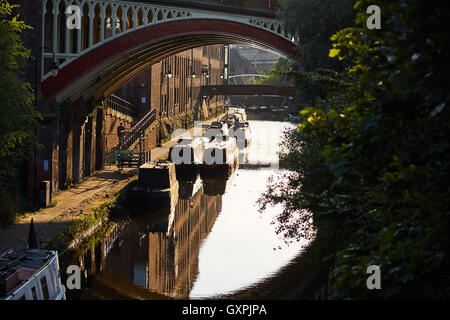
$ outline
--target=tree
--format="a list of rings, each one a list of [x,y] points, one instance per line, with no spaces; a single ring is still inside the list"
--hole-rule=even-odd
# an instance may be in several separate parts
[[[357,186],[344,184],[333,186],[335,175],[322,152],[328,138],[327,134],[317,132],[313,135],[295,129],[285,134],[280,155],[280,165],[289,169],[268,181],[268,189],[259,200],[260,210],[263,211],[267,205],[282,204],[284,209],[277,218],[278,232],[284,234],[287,241],[300,238],[314,238],[312,250],[308,250],[318,262],[317,267],[327,269],[346,234],[338,232],[343,224],[342,217],[344,213],[350,213],[359,201],[359,197],[349,196],[358,190]],[[297,92],[294,102],[300,110],[313,108],[325,114],[330,108],[342,109],[349,102],[349,96],[345,89],[351,84],[351,79],[337,72],[344,69],[348,63],[344,61],[335,61],[327,56],[331,45],[331,35],[346,26],[353,25],[352,1],[338,1],[329,2],[284,0],[284,9],[280,14],[290,32],[299,35],[299,48],[301,55],[290,70],[290,74],[296,82]],[[332,212],[339,212],[343,214],[328,218]],[[346,224],[347,232],[356,226]],[[310,115],[301,115],[304,120]]]
[[[287,32],[298,35],[299,42],[298,46],[301,56],[297,61],[290,61],[280,58],[276,67],[268,78],[263,82],[268,82],[276,79],[280,81],[290,81],[295,80],[297,87],[297,95],[294,101],[299,110],[315,106],[321,108],[328,107],[326,102],[333,101],[340,105],[344,103],[345,95],[335,89],[347,85],[334,69],[341,71],[345,64],[327,57],[331,43],[330,36],[341,28],[353,24],[352,1],[347,0],[337,1],[316,1],[284,0],[278,14],[285,24]],[[285,134],[282,144],[283,150],[280,155],[280,163],[292,171],[279,179],[272,178],[268,186],[268,190],[260,200],[261,209],[268,205],[279,203],[284,203],[285,211],[278,217],[280,222],[280,232],[285,231],[289,237],[296,237],[305,236],[310,233],[307,221],[311,218],[307,215],[301,215],[304,223],[297,223],[289,217],[298,215],[299,211],[305,213],[317,208],[321,193],[328,189],[332,181],[332,174],[321,153],[326,137],[312,137],[293,130]],[[288,219],[293,223],[287,224]]]
[[[266,77],[258,81],[257,80],[258,84],[265,85],[286,85],[293,81],[290,78],[289,74],[292,68],[293,62],[282,57],[279,57],[277,61],[273,67],[269,72]]]
[[[334,43],[329,55],[350,66],[335,76],[326,70],[300,75],[301,79],[324,83],[330,86],[325,95],[316,98],[314,106],[302,111],[303,120],[297,135],[301,141],[317,141],[318,155],[324,156],[322,164],[331,180],[315,192],[310,188],[300,189],[290,198],[302,200],[300,208],[308,206],[311,213],[324,215],[334,225],[335,240],[325,238],[325,242],[333,245],[332,274],[333,298],[399,297],[420,298],[449,298],[450,237],[448,231],[450,224],[449,133],[450,129],[448,84],[450,80],[449,44],[447,39],[449,4],[437,1],[407,0],[381,2],[382,28],[371,30],[365,25],[369,15],[365,12],[371,1],[359,0],[355,5],[357,27],[343,28],[332,37]],[[366,286],[368,265],[378,265],[381,269],[383,290],[368,290]],[[314,223],[319,232],[324,224],[322,219],[315,219]]]
[[[284,23],[286,30],[290,33],[298,36],[298,49],[301,55],[298,61],[298,69],[304,71],[313,71],[318,68],[335,69],[342,68],[343,64],[335,60],[328,57],[328,51],[331,45],[330,37],[337,31],[345,27],[353,26],[353,13],[352,8],[353,0],[324,0],[320,1],[312,0],[283,0],[278,14],[280,18]]]
[[[296,36],[298,42],[297,46],[300,56],[292,65],[290,79],[296,79],[291,74],[296,73],[314,72],[319,69],[328,69],[337,71],[341,71],[346,67],[346,63],[337,59],[333,59],[328,56],[328,52],[331,45],[330,37],[339,30],[345,27],[351,27],[354,23],[354,15],[352,8],[353,0],[326,0],[322,1],[310,0],[284,0],[281,5],[278,11],[278,15],[285,25],[286,32]],[[326,88],[316,82],[306,81],[301,81],[297,83],[297,95],[296,100],[299,105],[303,106],[313,106],[316,98],[320,97],[324,98],[326,94]]]
[[[30,56],[30,52],[22,45],[21,34],[24,30],[29,28],[24,22],[19,20],[18,16],[13,16],[13,11],[16,5],[11,5],[5,0],[0,0],[0,116],[0,194],[2,205],[0,215],[0,224],[11,222],[14,218],[17,207],[16,194],[18,183],[19,166],[37,144],[36,139],[32,133],[40,116],[33,106],[33,91],[30,85],[23,80],[22,68]]]
[[[348,90],[352,98],[350,105],[341,111],[341,116],[335,117],[330,113],[320,119],[305,123],[303,127],[328,133],[329,138],[324,154],[336,174],[337,181],[359,181],[364,190],[366,200],[360,211],[368,221],[352,236],[351,244],[339,253],[334,274],[337,297],[352,294],[359,296],[368,294],[363,285],[366,275],[353,276],[347,271],[342,271],[342,266],[378,264],[384,272],[383,281],[388,289],[379,294],[384,297],[398,296],[417,297],[448,297],[450,293],[448,287],[449,246],[450,242],[448,238],[450,193],[448,168],[449,160],[449,109],[444,107],[449,103],[448,85],[450,78],[449,46],[447,40],[449,4],[436,1],[405,0],[396,2],[383,2],[381,8],[383,15],[382,30],[369,30],[366,26],[368,1],[357,1],[355,7],[358,13],[357,21],[360,27],[344,29],[333,36],[334,43],[329,55],[353,63],[348,73],[355,80]]]

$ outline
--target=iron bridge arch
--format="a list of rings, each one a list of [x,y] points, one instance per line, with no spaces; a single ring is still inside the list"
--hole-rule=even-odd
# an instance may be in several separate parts
[[[57,76],[53,77],[43,71],[41,88],[44,99],[48,101],[53,99],[57,102],[83,100],[98,100],[107,96],[127,81],[150,66],[174,54],[203,45],[226,44],[250,44],[273,50],[289,57],[297,56],[295,37],[288,34],[278,20],[215,12],[210,12],[185,8],[164,7],[160,6],[113,0],[108,1],[94,0],[43,0],[43,31],[42,40],[43,44],[53,43],[48,47],[60,49],[55,53],[57,61],[64,61]],[[81,5],[85,30],[65,30],[65,43],[60,43],[61,30],[54,29],[52,37],[46,37],[45,27],[52,16],[54,20],[51,26],[57,25],[65,9],[72,4]],[[114,33],[108,38],[104,38],[107,20],[116,21],[122,31],[117,34],[115,26],[110,30]],[[41,63],[43,67],[52,57],[52,53],[43,50]],[[95,26],[100,27],[100,31],[95,31]]]

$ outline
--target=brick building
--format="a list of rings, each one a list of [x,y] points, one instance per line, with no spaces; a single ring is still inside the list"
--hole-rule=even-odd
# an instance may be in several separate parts
[[[279,59],[280,55],[270,51],[261,49],[253,46],[241,45],[231,45],[230,47],[231,59],[230,63],[232,68],[241,60],[245,61],[246,65],[246,69],[244,73],[250,73],[254,74],[262,72],[267,74],[274,66]],[[241,73],[231,73],[234,74],[243,74]],[[240,72],[237,69],[236,72]]]
[[[211,111],[218,105],[223,104],[223,97],[205,98],[199,96],[201,84],[219,84],[224,70],[224,46],[220,45],[199,47],[176,54],[154,64],[123,85],[116,93],[137,108],[136,116],[126,115],[116,111],[112,112],[105,101],[92,100],[88,101],[68,101],[58,104],[53,102],[47,103],[43,101],[40,84],[41,66],[39,62],[42,55],[41,38],[35,35],[42,35],[42,5],[40,1],[25,1],[10,1],[19,4],[18,12],[33,29],[26,30],[23,34],[24,45],[31,50],[31,54],[35,59],[31,60],[24,71],[28,82],[34,87],[36,96],[36,107],[43,117],[42,126],[35,131],[42,147],[32,154],[23,173],[24,179],[24,192],[29,200],[38,201],[40,193],[39,186],[42,181],[49,181],[49,189],[51,195],[59,190],[77,182],[103,168],[106,161],[110,160],[110,150],[118,143],[117,128],[122,122],[128,130],[144,115],[155,108],[158,120],[147,133],[144,148],[148,149],[157,145],[160,139],[159,123],[169,122],[169,131],[181,126],[183,122],[172,120],[187,113],[191,118],[205,116],[202,110]],[[105,27],[105,38],[109,36],[113,26],[110,24]],[[56,63],[61,64],[65,61],[58,59]]]
[[[104,32],[68,31],[65,27],[65,2],[60,0],[58,8],[49,0],[43,8],[42,1],[9,0],[20,5],[17,11],[32,29],[27,29],[23,34],[24,43],[34,58],[24,70],[27,80],[35,90],[37,110],[43,115],[42,127],[36,129],[36,134],[42,147],[31,154],[24,170],[23,179],[25,192],[37,201],[40,195],[39,184],[44,181],[49,182],[50,194],[80,181],[84,178],[103,168],[118,140],[117,128],[122,122],[128,131],[144,116],[151,111],[156,114],[156,119],[145,133],[144,150],[153,147],[168,137],[173,130],[192,124],[193,120],[205,119],[220,112],[224,104],[224,96],[202,97],[200,91],[202,85],[211,84],[222,84],[228,75],[228,68],[225,64],[228,47],[223,45],[206,45],[168,56],[164,56],[163,60],[156,62],[129,81],[115,92],[116,98],[125,100],[125,104],[135,110],[134,114],[124,114],[108,107],[107,99],[111,91],[122,83],[117,78],[114,86],[109,83],[94,93],[90,87],[83,88],[84,92],[74,92],[57,101],[53,99],[44,101],[42,91],[43,74],[48,76],[53,62],[60,66],[60,73],[76,54],[99,42],[101,38],[107,38],[114,34],[127,31],[133,19],[113,23],[110,17],[104,20],[100,19],[98,7],[89,15],[87,2],[83,7],[82,30],[87,30],[89,26]],[[224,4],[226,13],[242,9],[237,6],[241,4],[252,7],[273,8],[275,1],[208,1],[193,1],[191,5],[203,8],[207,4],[214,9],[213,2]],[[175,4],[183,1],[167,1]],[[129,70],[137,73],[142,69]],[[150,60],[145,62],[145,66],[150,65]],[[107,78],[100,74],[96,78]],[[79,81],[84,84],[84,78]],[[137,65],[143,61],[136,61]]]
[[[224,106],[224,96],[206,97],[200,97],[200,89],[202,85],[223,83],[224,61],[224,45],[215,45],[213,46],[205,46],[187,50],[166,58],[148,68],[130,80],[117,90],[114,94],[132,104],[138,111],[138,116],[130,123],[124,115],[119,114],[113,119],[106,119],[106,149],[109,150],[117,144],[117,127],[121,121],[126,129],[130,129],[133,124],[153,109],[156,109],[157,118],[172,119],[170,131],[187,125],[192,125],[193,119],[199,120],[210,116],[216,113],[216,109]],[[155,126],[146,134],[145,149],[151,148],[159,143],[159,127]],[[178,117],[178,122],[172,121]]]

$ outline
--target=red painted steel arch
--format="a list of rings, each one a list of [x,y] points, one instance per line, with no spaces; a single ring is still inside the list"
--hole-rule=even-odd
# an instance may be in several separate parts
[[[88,90],[96,98],[105,94],[106,86],[111,91],[130,79],[135,75],[134,71],[140,71],[170,55],[202,45],[225,43],[251,43],[270,48],[290,57],[295,57],[299,55],[293,43],[284,38],[273,33],[250,25],[226,20],[212,19],[191,19],[189,20],[177,20],[144,27],[115,38],[91,49],[63,67],[56,77],[49,77],[42,82],[42,92],[45,100],[50,100],[58,96],[60,101],[69,97],[76,99],[83,95],[83,90]],[[127,68],[129,76],[117,71],[121,68]]]

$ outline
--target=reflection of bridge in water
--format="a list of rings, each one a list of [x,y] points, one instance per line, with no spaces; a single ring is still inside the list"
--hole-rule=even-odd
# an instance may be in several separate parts
[[[146,214],[139,215],[121,229],[111,233],[95,244],[79,259],[80,265],[87,275],[87,283],[92,294],[108,298],[111,292],[119,292],[121,298],[149,298],[149,294],[156,293],[161,295],[179,298],[188,298],[198,272],[198,258],[201,241],[205,238],[211,230],[222,207],[222,193],[216,191],[222,188],[211,186],[216,192],[205,192],[203,181],[199,179],[195,182],[180,182],[180,188],[179,199],[173,212],[166,208]],[[217,181],[218,185],[227,181]],[[213,182],[209,181],[209,189]]]

